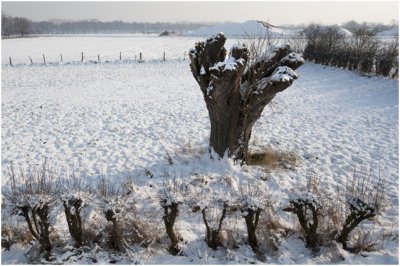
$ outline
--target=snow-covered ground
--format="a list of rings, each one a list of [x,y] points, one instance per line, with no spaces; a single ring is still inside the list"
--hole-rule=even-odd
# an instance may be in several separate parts
[[[189,37],[147,36],[128,34],[109,35],[104,34],[90,35],[46,37],[41,37],[9,39],[2,40],[2,65],[9,64],[9,57],[11,57],[13,65],[22,64],[30,64],[30,56],[34,64],[43,64],[43,54],[47,63],[59,63],[61,60],[60,53],[63,58],[63,62],[80,62],[82,51],[84,55],[84,61],[97,60],[99,55],[102,62],[109,60],[113,61],[119,59],[120,53],[123,60],[131,60],[138,59],[141,52],[144,60],[158,60],[163,58],[163,53],[165,52],[166,59],[179,59],[188,58],[187,51],[193,46],[195,42],[203,40],[203,37]],[[231,45],[239,40],[236,39],[227,39],[227,45]]]
[[[387,30],[377,33],[377,36],[384,37],[395,37],[399,36],[399,27],[397,26],[395,26]]]
[[[386,211],[377,220],[378,226],[368,223],[361,225],[375,237],[383,232],[394,231],[394,241],[389,241],[385,249],[360,255],[353,255],[341,249],[339,251],[346,264],[398,264],[398,120],[398,81],[379,77],[364,77],[349,71],[307,63],[298,69],[300,76],[286,91],[279,94],[254,127],[250,149],[254,151],[270,148],[294,153],[298,158],[295,169],[278,169],[269,171],[253,166],[241,168],[227,160],[213,161],[204,153],[208,144],[209,125],[207,111],[200,91],[190,72],[189,62],[181,58],[163,62],[155,60],[139,63],[135,61],[114,61],[100,64],[80,63],[53,65],[2,66],[2,108],[1,112],[2,164],[2,186],[7,182],[6,169],[10,164],[23,168],[38,166],[46,159],[55,168],[79,169],[93,179],[104,174],[113,181],[130,175],[145,193],[155,194],[152,188],[161,187],[165,176],[185,178],[196,176],[209,176],[217,179],[229,175],[236,182],[244,182],[248,179],[263,180],[263,186],[279,194],[279,202],[285,202],[292,191],[304,187],[311,175],[319,179],[324,190],[334,193],[338,184],[343,185],[356,169],[380,168],[380,175],[385,182],[389,201]],[[141,263],[196,264],[252,263],[256,260],[249,246],[240,245],[239,249],[213,251],[207,248],[204,239],[204,227],[199,214],[184,214],[179,216],[176,227],[186,241],[184,248],[185,256],[173,257],[164,250],[139,249],[135,259]],[[323,252],[313,257],[298,237],[288,237],[281,240],[279,254],[267,259],[269,263],[298,264],[335,263],[332,257]],[[159,38],[136,44],[149,51],[168,49],[177,54],[194,45],[195,39],[183,38]],[[24,45],[23,40],[3,40],[3,60],[17,50],[21,55],[40,53],[37,45]],[[16,244],[11,251],[2,251],[2,263],[25,263],[23,253],[27,249]],[[80,52],[84,44],[75,44],[73,38],[48,38],[49,48],[56,52],[53,42],[60,42],[64,50]],[[114,45],[110,50],[129,48],[130,39],[109,39]],[[293,216],[281,211],[277,213],[286,224],[294,226],[296,222]],[[86,47],[98,47],[107,51],[107,44],[88,38]],[[244,220],[238,217],[235,228],[244,231]],[[173,161],[172,165],[168,163],[167,152]],[[154,175],[152,179],[145,173],[149,171]],[[375,170],[372,177],[378,178]]]
[[[267,23],[264,22],[265,25],[261,22],[254,20],[250,20],[242,23],[232,22],[221,23],[212,26],[202,27],[196,30],[191,31],[186,34],[188,36],[204,36],[208,37],[222,32],[227,36],[265,36],[270,35],[277,38],[280,38],[284,36],[295,35],[298,31],[285,29],[277,27],[270,25],[266,26]]]

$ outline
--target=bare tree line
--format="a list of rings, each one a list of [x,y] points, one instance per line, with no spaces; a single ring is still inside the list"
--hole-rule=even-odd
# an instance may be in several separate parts
[[[360,23],[353,20],[348,21],[342,24],[342,27],[352,32],[353,33],[360,29],[367,29],[372,32],[376,34],[377,33],[388,30],[396,26],[398,26],[398,21],[394,20],[392,20],[390,24],[376,23],[368,23],[366,22]]]
[[[376,33],[382,32],[390,29],[394,27],[398,27],[398,21],[393,19],[390,23],[390,24],[379,23],[369,22],[359,22],[352,20],[340,24],[341,27],[348,30],[353,33],[358,30],[363,28],[366,29],[370,30],[371,32]],[[280,25],[280,27],[293,30],[302,30],[309,26],[311,24],[300,23],[302,24],[286,24]]]
[[[377,38],[375,32],[365,27],[355,30],[351,36],[346,36],[338,26],[324,26],[316,24],[312,24],[303,30],[302,35],[306,42],[304,50],[304,55],[306,59],[319,64],[334,66],[351,70],[357,70],[366,73],[372,73],[393,78],[398,75],[398,39],[384,40]]]
[[[32,21],[26,18],[18,17],[14,17],[2,14],[2,36],[16,36],[14,35],[24,36],[30,34],[74,34],[97,33],[117,33],[156,32],[171,31],[182,32],[210,25],[210,23],[196,23],[188,22],[170,23],[158,22],[154,23],[128,22],[118,21],[104,22],[97,20],[65,21],[42,21],[38,22]]]
[[[23,36],[32,33],[31,26],[32,22],[29,20],[25,18],[19,17],[12,17],[2,14],[2,21],[1,32],[2,36],[6,36],[17,35]]]

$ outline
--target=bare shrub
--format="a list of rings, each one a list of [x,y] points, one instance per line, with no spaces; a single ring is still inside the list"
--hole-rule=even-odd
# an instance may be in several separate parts
[[[51,212],[56,202],[58,194],[60,190],[59,181],[44,161],[42,168],[36,168],[26,172],[21,170],[17,173],[11,165],[8,170],[8,176],[11,181],[10,187],[2,187],[2,192],[4,197],[15,213],[23,217],[33,238],[39,242],[40,249],[40,253],[44,253],[45,259],[50,259],[50,252],[53,246],[50,240],[50,235],[52,231],[51,224]]]
[[[64,198],[63,203],[65,213],[69,231],[76,244],[76,247],[80,247],[83,243],[83,238],[82,240],[83,232],[83,227],[80,212],[84,205],[84,204],[83,200],[79,197],[75,197],[73,196],[69,198]]]
[[[373,175],[373,166],[371,162],[371,165],[368,173],[367,173],[361,169],[358,173],[356,167],[352,177],[348,178],[346,186],[345,197],[347,205],[347,209],[346,220],[344,221],[342,229],[338,238],[338,241],[342,244],[345,249],[352,251],[355,248],[350,248],[347,244],[348,238],[352,231],[361,223],[366,220],[371,220],[384,210],[385,202],[386,204],[385,186],[381,178],[379,165],[378,168],[378,179],[374,180],[376,176]]]
[[[193,185],[190,187],[191,191],[190,192],[191,198],[188,203],[193,212],[201,212],[203,221],[206,228],[206,240],[209,247],[215,249],[223,243],[221,232],[224,221],[229,213],[238,209],[233,199],[234,197],[231,195],[233,182],[232,177],[228,176],[220,178],[214,178],[205,177],[194,179],[195,188]]]
[[[307,185],[305,189],[310,193],[319,204],[318,217],[318,229],[317,227],[318,243],[321,245],[329,244],[335,237],[340,229],[342,222],[344,218],[343,204],[339,189],[336,193],[331,193],[324,189],[321,184],[321,180],[317,176],[313,175],[307,180]]]
[[[75,242],[75,247],[80,248],[86,241],[84,231],[84,227],[81,213],[87,202],[91,202],[93,198],[88,192],[88,188],[83,184],[83,180],[82,176],[77,175],[73,172],[63,183],[63,189],[64,193],[61,194],[61,200],[63,204],[64,210],[69,232],[71,236]]]
[[[107,226],[108,237],[107,241],[109,249],[110,248],[117,251],[124,251],[127,247],[125,239],[123,237],[123,229],[120,224],[127,219],[128,212],[133,210],[134,201],[132,197],[130,197],[132,190],[126,187],[106,179],[104,175],[98,183],[99,203],[105,218],[109,224],[111,225]]]
[[[389,229],[383,229],[379,234],[377,237],[376,246],[379,249],[386,249],[390,242],[393,241],[397,241],[398,242],[399,237],[398,224],[395,220],[393,223],[392,221],[391,228]]]
[[[377,50],[378,46],[378,42],[375,36],[375,33],[371,31],[366,28],[361,28],[356,30],[350,40],[350,44],[352,53],[353,63],[349,65],[352,70],[355,70],[359,68],[363,72],[368,73],[372,72],[373,61],[376,55]]]
[[[310,178],[306,188],[307,192],[299,195],[295,194],[291,196],[289,202],[290,206],[283,209],[296,214],[305,236],[306,242],[308,246],[314,249],[319,245],[331,244],[333,239],[342,244],[343,248],[352,252],[360,252],[360,250],[370,250],[374,247],[371,234],[365,235],[365,231],[357,230],[355,234],[353,232],[359,225],[365,221],[374,219],[377,215],[383,211],[387,201],[385,194],[385,186],[380,176],[380,169],[374,171],[372,163],[369,170],[355,168],[354,172],[352,177],[347,177],[344,192],[337,183],[336,193],[329,193],[321,189],[320,180],[314,177]]]
[[[260,216],[263,210],[268,207],[271,207],[273,203],[273,200],[270,193],[263,187],[266,185],[260,182],[252,181],[254,182],[248,181],[247,184],[242,184],[240,187],[240,192],[239,207],[245,220],[247,229],[248,237],[248,242],[253,250],[257,250],[258,242],[256,233],[259,222]]]
[[[152,223],[140,217],[134,217],[133,219],[125,221],[122,225],[124,229],[124,238],[127,243],[139,245],[148,248],[156,242],[160,242],[160,235],[161,235],[159,227],[156,226],[157,223]]]
[[[260,216],[260,219],[258,229],[257,229],[259,241],[259,246],[258,248],[262,254],[263,253],[267,254],[270,256],[277,256],[279,252],[279,247],[281,239],[293,233],[293,230],[288,227],[280,218],[277,214],[277,210],[273,209],[276,204],[271,205],[273,206],[268,207],[264,210]]]
[[[285,211],[295,213],[297,216],[300,224],[304,232],[307,246],[315,250],[318,244],[318,237],[317,233],[318,225],[319,221],[318,220],[320,205],[312,193],[307,193],[303,195],[298,195],[292,198],[289,202],[290,206],[284,209]]]
[[[306,187],[302,188],[305,192],[294,193],[291,195],[289,195],[289,206],[284,208],[283,211],[294,213],[297,217],[305,237],[306,245],[308,247],[315,251],[317,250],[317,247],[320,243],[320,236],[318,230],[320,226],[320,218],[323,208],[323,195],[319,187],[319,180],[312,175],[308,180]]]
[[[33,237],[29,230],[14,226],[4,224],[4,221],[2,221],[1,232],[1,247],[5,249],[5,250],[9,250],[11,246],[15,243],[20,243],[24,245],[28,245],[33,239]]]
[[[248,238],[248,242],[252,249],[259,259],[263,261],[265,259],[261,252],[260,252],[258,248],[259,246],[257,234],[258,227],[260,220],[260,216],[266,208],[271,208],[276,201],[273,197],[271,193],[265,188],[265,183],[261,182],[253,181],[254,182],[248,181],[247,184],[242,184],[239,190],[240,192],[239,207],[245,220],[247,231]]]
[[[138,211],[136,207],[137,202],[144,199],[138,198],[139,193],[137,193],[139,188],[133,183],[119,183],[114,180],[109,180],[104,176],[99,180],[98,187],[98,200],[97,207],[99,208],[103,218],[107,221],[107,225],[105,229],[106,235],[102,237],[106,237],[106,243],[109,248],[116,251],[131,252],[130,245],[134,244],[147,247],[157,240],[157,235],[160,232],[154,228],[152,224],[138,216]]]
[[[354,244],[352,248],[351,247],[351,252],[357,254],[363,251],[368,252],[377,251],[376,242],[371,235],[370,232],[367,232],[359,230],[353,234]]]
[[[370,29],[365,25],[361,26],[354,30],[353,35],[346,37],[342,34],[337,26],[324,26],[316,24],[310,24],[303,32],[307,42],[304,52],[305,58],[316,63],[344,68],[351,70],[358,70],[363,73],[373,73],[393,78],[398,75],[398,38],[388,44],[376,38],[376,32]]]
[[[242,236],[241,232],[238,232],[238,230],[236,230],[229,228],[222,228],[220,234],[220,238],[222,245],[228,249],[237,249],[239,246],[239,244],[244,243]],[[226,218],[227,224],[231,224],[232,221],[230,221],[229,217]]]
[[[340,235],[338,239],[342,244],[345,249],[348,249],[347,244],[347,240],[348,236],[354,228],[364,220],[368,220],[374,218],[376,214],[374,206],[365,203],[358,198],[353,198],[348,200],[349,209],[349,213],[344,223],[343,228]]]
[[[399,42],[397,38],[396,39],[386,44],[382,44],[382,46],[378,53],[376,61],[376,74],[385,76],[389,76],[393,78],[397,76],[398,74],[398,66]],[[393,70],[392,74],[391,70]]]
[[[174,230],[174,226],[176,219],[179,214],[179,207],[183,202],[182,192],[183,194],[187,187],[179,179],[175,179],[171,182],[164,182],[162,190],[160,192],[160,202],[164,212],[163,218],[167,234],[171,241],[171,244],[169,248],[169,252],[174,255],[179,254],[181,250],[179,246],[179,238],[176,234]]]
[[[206,238],[208,246],[216,250],[218,246],[222,245],[222,241],[220,233],[221,233],[222,225],[223,222],[226,217],[227,210],[228,206],[226,202],[222,202],[222,210],[220,216],[219,215],[217,226],[210,225],[210,223],[208,219],[207,220],[206,209],[208,208],[203,208],[201,211],[203,219],[203,221],[206,227]]]

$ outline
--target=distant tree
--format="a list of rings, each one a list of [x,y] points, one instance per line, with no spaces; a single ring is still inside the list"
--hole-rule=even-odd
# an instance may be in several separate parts
[[[304,50],[304,55],[308,60],[317,61],[319,57],[318,58],[317,54],[319,51],[319,44],[322,34],[323,29],[321,25],[315,24],[310,24],[309,26],[305,28],[302,32],[307,41],[307,44]]]
[[[395,26],[395,20],[392,20],[391,24],[375,23],[368,23],[366,22],[360,23],[353,20],[352,20],[342,24],[342,27],[354,33],[359,30],[362,29],[366,29],[376,34],[376,33],[387,30],[394,26]]]
[[[142,23],[134,22],[130,23],[121,21],[104,22],[96,20],[67,21],[57,20],[50,20],[52,21],[31,22],[32,33],[36,33],[49,34],[53,33],[60,34],[93,33],[101,33],[124,32],[155,32],[160,33],[165,30],[172,32],[179,32],[196,29],[196,28],[209,25],[205,23],[192,23],[188,22],[176,23]]]
[[[350,21],[343,23],[342,26],[343,27],[351,32],[355,32],[358,29],[362,27],[362,24],[359,23],[354,20],[350,20]]]
[[[399,67],[398,63],[399,47],[399,41],[397,38],[392,41],[387,43],[381,48],[377,54],[376,63],[376,74],[385,76],[389,76],[393,78],[398,74]],[[393,68],[394,72],[392,74],[391,71]]]
[[[325,26],[312,24],[305,28],[303,32],[307,40],[307,44],[304,53],[305,58],[320,64],[337,66],[338,67],[347,68],[351,70],[360,70],[366,73],[370,73],[373,71],[374,61],[376,57],[378,48],[380,44],[378,40],[375,36],[376,33],[365,23],[361,25],[354,21],[352,21],[347,23],[353,31],[353,36],[345,36],[338,26]]]
[[[13,32],[13,24],[12,17],[8,16],[9,15],[2,14],[2,26],[1,28],[2,32],[2,36],[10,36]]]
[[[378,48],[378,44],[373,31],[364,26],[356,30],[353,35],[351,39],[349,44],[351,48],[350,57],[350,62],[349,66],[350,70],[354,70],[360,68],[364,72],[371,72],[373,64],[373,60],[376,54],[377,48]]]
[[[236,45],[232,47],[228,58],[226,58],[227,52],[224,45],[227,38],[221,33],[203,42],[198,42],[189,54],[191,62],[190,66],[194,77],[200,86],[208,111],[211,124],[211,130],[209,143],[210,149],[216,152],[220,158],[225,155],[245,164],[248,154],[248,148],[253,126],[260,117],[265,106],[270,103],[277,93],[282,91],[289,87],[298,76],[293,70],[302,65],[304,61],[299,55],[292,53],[289,46],[284,46],[265,51],[255,55],[250,53],[245,45]]]
[[[29,34],[31,31],[31,25],[29,20],[25,18],[14,18],[14,22],[16,34],[20,34],[22,36]]]

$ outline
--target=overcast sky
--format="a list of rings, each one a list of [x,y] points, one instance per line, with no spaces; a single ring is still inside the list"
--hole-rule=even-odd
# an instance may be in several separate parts
[[[156,2],[152,1],[140,2],[98,2],[94,1],[88,2],[18,2],[2,1],[2,12],[9,15],[26,17],[35,21],[54,19],[68,19],[72,20],[87,19],[96,19],[104,21],[119,20],[131,22],[173,22],[182,21],[205,22],[232,21],[241,22],[254,19],[268,21],[272,24],[294,24],[315,22],[329,24],[333,23],[338,24],[349,20],[390,23],[393,19],[398,20],[398,1],[358,1],[354,2],[348,1],[315,1],[311,2],[301,1],[291,2],[287,1],[263,2],[226,2],[207,1],[193,2]]]

